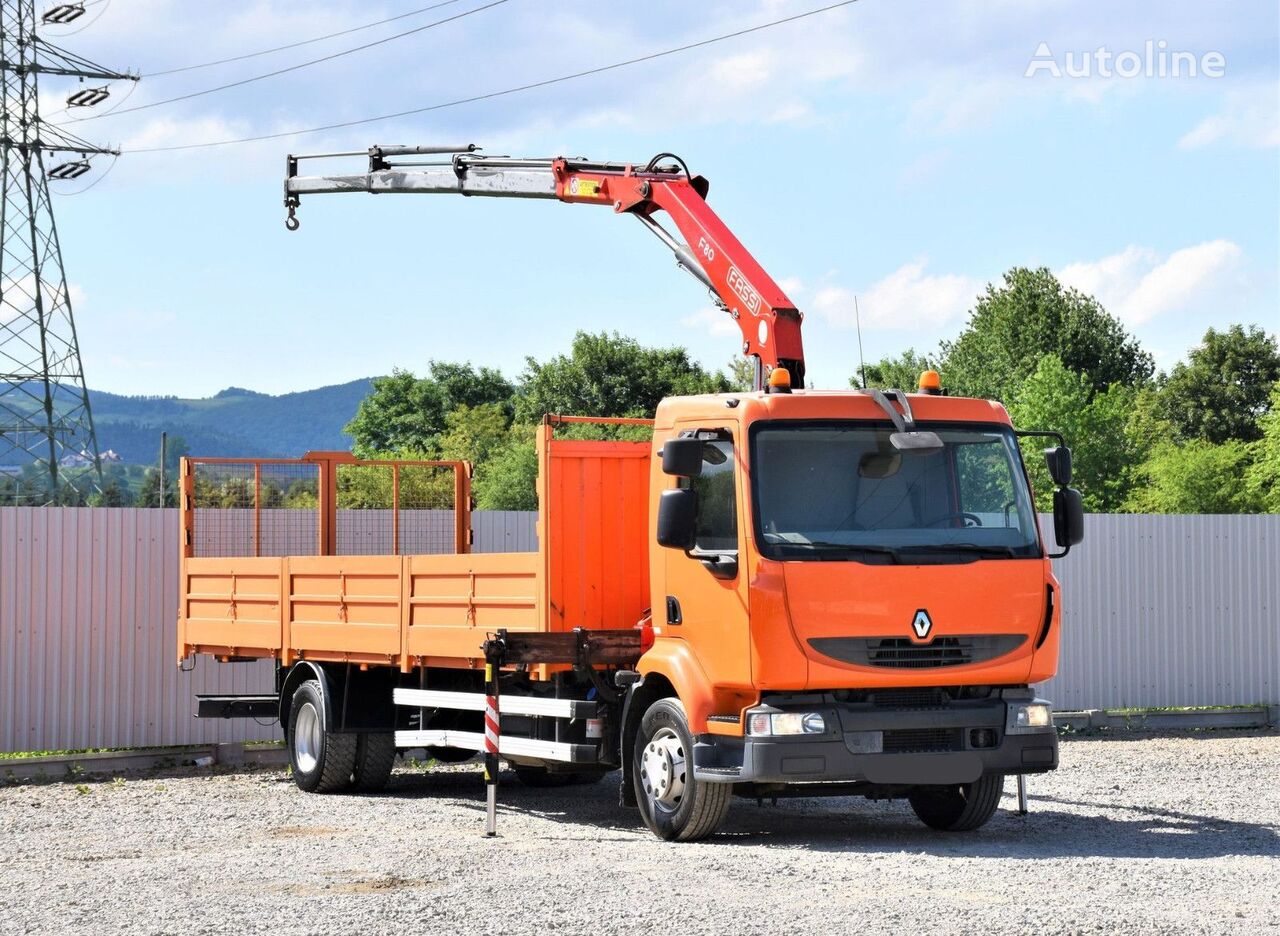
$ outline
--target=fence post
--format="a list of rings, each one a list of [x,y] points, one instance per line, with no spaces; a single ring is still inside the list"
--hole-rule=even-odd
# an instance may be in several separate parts
[[[455,553],[464,554],[471,552],[471,483],[470,473],[471,467],[468,462],[459,462],[454,464],[455,539]]]
[[[392,514],[393,554],[400,555],[400,464],[397,462],[392,465]]]

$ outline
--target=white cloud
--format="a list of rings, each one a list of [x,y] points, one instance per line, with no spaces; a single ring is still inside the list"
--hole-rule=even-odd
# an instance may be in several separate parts
[[[29,273],[19,278],[5,277],[0,281],[0,296],[5,297],[0,303],[0,325],[6,325],[16,319],[25,312],[34,308],[36,289],[36,277]],[[42,280],[43,300],[47,307],[63,302],[62,290],[46,280]],[[73,310],[81,309],[86,300],[86,292],[74,282],[67,286],[66,296],[69,300]]]
[[[717,337],[738,335],[740,331],[738,326],[729,314],[713,307],[704,307],[682,319],[682,324],[691,329],[696,329]]]
[[[1211,291],[1223,288],[1242,255],[1241,247],[1231,241],[1219,239],[1176,250],[1163,258],[1153,249],[1132,245],[1120,252],[1095,261],[1077,262],[1062,268],[1057,275],[1063,283],[1095,297],[1109,310],[1131,325],[1142,325],[1164,314],[1185,309]]]
[[[954,321],[970,308],[982,285],[980,281],[957,274],[930,275],[925,273],[925,260],[905,264],[857,295],[857,306],[864,329],[891,329],[934,328]],[[810,305],[836,327],[855,327],[855,300],[853,291],[841,286],[829,285],[818,290]]]
[[[804,292],[804,285],[802,279],[792,276],[776,279],[777,284],[789,298],[794,299]]]
[[[1178,148],[1188,150],[1223,143],[1246,148],[1280,148],[1280,113],[1275,86],[1269,85],[1225,95],[1220,111],[1206,117],[1179,139]]]
[[[756,88],[768,81],[773,74],[772,57],[768,52],[748,52],[719,59],[713,63],[710,69],[710,77],[724,89],[732,91],[742,91]]]

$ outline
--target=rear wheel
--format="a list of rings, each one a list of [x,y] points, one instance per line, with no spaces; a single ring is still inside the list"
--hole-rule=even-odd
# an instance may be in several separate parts
[[[694,743],[682,703],[676,697],[656,701],[644,714],[636,739],[632,769],[636,798],[646,825],[659,837],[668,840],[691,841],[707,837],[714,833],[727,815],[731,801],[732,785],[699,781],[694,777],[693,762]]]
[[[396,753],[394,733],[361,733],[358,737],[354,767],[354,786],[357,790],[372,792],[384,789],[389,781]]]
[[[968,831],[981,827],[995,814],[1003,789],[1004,775],[987,775],[972,783],[955,785],[916,788],[908,796],[911,807],[921,821],[935,829],[947,831]]]
[[[329,793],[346,789],[350,784],[355,764],[357,740],[356,734],[337,734],[328,730],[329,714],[325,709],[322,689],[318,680],[307,680],[300,685],[293,695],[289,724],[289,755],[294,780],[298,787],[306,792]]]

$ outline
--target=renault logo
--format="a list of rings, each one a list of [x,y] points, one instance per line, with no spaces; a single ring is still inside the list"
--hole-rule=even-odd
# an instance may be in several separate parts
[[[919,609],[915,613],[912,623],[912,628],[917,639],[922,641],[929,636],[932,628],[932,621],[926,609]]]

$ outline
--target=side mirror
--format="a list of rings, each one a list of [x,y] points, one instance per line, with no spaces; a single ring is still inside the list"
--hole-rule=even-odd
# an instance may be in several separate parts
[[[1054,484],[1060,487],[1065,487],[1071,484],[1072,476],[1072,454],[1070,448],[1063,444],[1043,450],[1047,467]]]
[[[689,478],[701,476],[706,444],[704,440],[690,437],[667,439],[661,450],[663,471],[665,474]]]
[[[1078,490],[1067,487],[1055,489],[1053,501],[1053,509],[1055,538],[1059,546],[1066,550],[1082,541],[1083,537],[1084,512],[1082,498]]]
[[[663,491],[660,496],[657,524],[657,542],[662,546],[687,551],[694,548],[696,541],[696,526],[698,503],[698,493],[689,488],[678,488]]]

